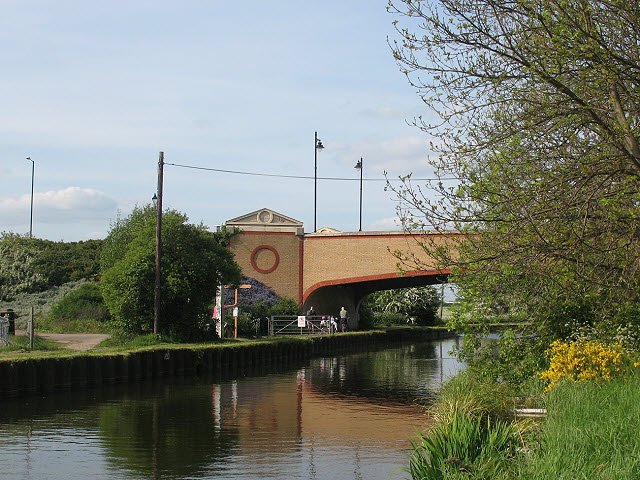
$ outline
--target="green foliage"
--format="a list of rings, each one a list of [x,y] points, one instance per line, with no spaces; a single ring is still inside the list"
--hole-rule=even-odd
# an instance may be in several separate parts
[[[376,327],[405,326],[411,323],[409,319],[405,314],[396,312],[374,312],[371,314],[370,327]]]
[[[413,450],[410,455],[410,464],[407,470],[413,479],[443,480],[453,478],[494,479],[499,471],[503,470],[515,455],[519,439],[517,428],[510,423],[501,420],[491,423],[489,417],[475,417],[461,410],[455,410],[449,421],[436,423],[426,434],[419,433],[417,440],[412,441]]]
[[[630,325],[640,332],[637,312],[640,301],[640,238],[637,227],[640,217],[640,84],[637,73],[640,69],[636,50],[626,47],[640,42],[638,5],[620,0],[575,2],[546,0],[519,2],[496,0],[447,0],[431,1],[393,0],[389,9],[397,15],[398,42],[392,45],[394,55],[425,103],[441,116],[442,122],[415,122],[434,139],[433,168],[443,180],[431,183],[429,190],[412,185],[408,176],[400,187],[389,185],[399,196],[399,215],[406,229],[418,232],[436,227],[448,241],[420,238],[418,242],[436,261],[435,267],[451,269],[469,307],[460,322],[484,326],[496,321],[529,321],[536,325],[532,335],[550,340],[593,332],[609,338]],[[399,255],[406,262],[419,261]]]
[[[30,317],[32,306],[34,309],[34,316],[37,326],[37,330],[41,330],[42,326],[41,321],[45,319],[53,305],[59,301],[71,291],[77,288],[87,281],[83,280],[64,284],[58,287],[51,287],[46,290],[34,293],[22,293],[15,296],[14,300],[2,302],[2,308],[9,308],[14,310],[16,319],[16,328],[26,330],[27,322]]]
[[[298,315],[300,312],[300,308],[298,304],[295,300],[288,298],[280,298],[280,300],[273,306],[271,311],[271,315]]]
[[[209,320],[209,307],[219,284],[238,282],[240,278],[239,268],[233,260],[232,255],[219,241],[216,235],[207,231],[204,225],[189,224],[186,215],[167,209],[163,214],[162,233],[162,251],[161,320],[160,329],[163,334],[185,339],[198,337],[203,334],[205,325]],[[113,325],[116,329],[136,334],[151,333],[153,328],[153,311],[155,276],[155,250],[156,210],[151,204],[144,207],[136,207],[130,216],[116,221],[103,245],[101,260],[102,279],[101,288],[105,303],[114,318]]]
[[[39,251],[32,242],[28,239],[19,235],[3,232],[0,237],[0,301],[11,301],[18,295],[22,293],[29,293],[42,290],[46,284],[46,279],[36,269],[36,258]]]
[[[47,279],[48,286],[58,286],[69,282],[83,279],[96,280],[99,274],[99,262],[102,240],[93,240],[74,242],[54,242],[46,240],[34,239],[41,247],[41,253],[37,256],[36,267],[37,271]]]
[[[448,380],[440,390],[436,404],[431,408],[431,412],[438,421],[449,422],[453,417],[454,412],[461,411],[468,415],[478,418],[487,417],[494,419],[507,419],[513,417],[513,410],[516,405],[515,398],[518,391],[508,384],[489,377],[474,369],[467,369]]]
[[[54,304],[46,318],[39,322],[38,329],[59,333],[97,333],[105,331],[105,322],[111,318],[104,303],[99,285],[95,283],[84,283],[64,296],[61,300]]]
[[[390,324],[407,323],[407,321],[420,325],[432,325],[437,323],[437,313],[440,302],[439,294],[435,288],[431,286],[415,287],[392,290],[386,290],[373,293],[363,302],[374,315],[372,324],[378,326],[386,321],[392,321]],[[405,322],[397,322],[394,320],[397,315],[404,317]]]
[[[102,240],[94,240],[75,242],[56,242],[23,236],[7,232],[3,232],[0,236],[0,300],[13,300],[18,294],[40,292],[52,287],[57,287],[69,282],[87,279],[95,279],[99,271],[99,252],[102,244]]]
[[[486,377],[500,380],[515,386],[521,384],[534,377],[540,370],[544,369],[547,363],[545,352],[550,343],[549,337],[538,336],[525,328],[513,329],[503,328],[496,334],[490,335],[486,332],[479,332],[472,327],[466,331],[464,343],[456,352],[460,359],[464,360],[469,366]]]

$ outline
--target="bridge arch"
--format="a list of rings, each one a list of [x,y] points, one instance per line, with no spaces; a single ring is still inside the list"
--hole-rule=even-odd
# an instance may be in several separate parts
[[[337,315],[341,306],[345,306],[351,316],[350,326],[354,328],[358,325],[358,307],[365,296],[375,291],[407,287],[439,284],[445,281],[450,271],[437,268],[433,259],[428,258],[418,242],[428,237],[430,242],[445,246],[457,233],[427,232],[415,236],[401,231],[357,232],[340,232],[334,229],[324,228],[312,233],[305,233],[302,222],[268,209],[264,208],[226,222],[227,228],[232,231],[237,228],[240,232],[232,236],[229,246],[244,275],[255,278],[271,288],[280,296],[295,299],[305,312],[313,305],[318,314]],[[425,267],[421,270],[405,272],[399,276],[397,258],[393,255],[396,250],[415,255]]]
[[[364,298],[370,294],[378,291],[440,284],[446,282],[450,273],[450,270],[427,270],[407,272],[403,275],[392,273],[362,277],[329,280],[321,282],[309,288],[305,293],[303,306],[304,312],[313,305],[316,311],[321,315],[325,313],[336,316],[342,306],[346,308],[350,315],[350,328],[356,328],[359,324],[359,308]]]

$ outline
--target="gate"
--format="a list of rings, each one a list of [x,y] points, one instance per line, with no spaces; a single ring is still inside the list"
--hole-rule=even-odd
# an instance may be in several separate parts
[[[0,347],[8,345],[9,326],[10,324],[9,320],[3,317],[0,317]]]
[[[286,316],[271,316],[269,320],[269,336],[288,335],[315,335],[336,333],[332,326],[330,321],[326,319],[323,320],[322,316],[295,316],[290,315]]]

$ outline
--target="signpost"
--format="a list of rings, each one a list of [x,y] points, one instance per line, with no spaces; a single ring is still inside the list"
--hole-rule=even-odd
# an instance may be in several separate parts
[[[252,285],[238,285],[235,289],[235,299],[234,304],[230,305],[225,305],[224,308],[233,308],[234,324],[234,339],[237,339],[238,327],[238,307],[237,309],[238,301],[238,289],[252,288]],[[225,285],[224,288],[232,288],[232,285]],[[222,336],[219,338],[223,338]]]

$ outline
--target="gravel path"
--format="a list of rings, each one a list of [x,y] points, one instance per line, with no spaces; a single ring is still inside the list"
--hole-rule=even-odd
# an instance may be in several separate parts
[[[41,337],[48,338],[60,343],[66,348],[81,351],[85,351],[94,347],[104,340],[111,336],[108,334],[62,334],[38,332],[36,334]],[[26,335],[26,331],[22,330],[16,330],[16,335]]]

